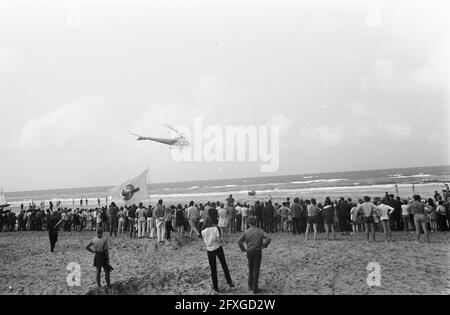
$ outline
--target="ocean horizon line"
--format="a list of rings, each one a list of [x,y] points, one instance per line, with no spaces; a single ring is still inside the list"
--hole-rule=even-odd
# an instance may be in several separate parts
[[[349,173],[364,172],[368,172],[409,169],[420,168],[431,168],[446,167],[450,168],[450,164],[445,165],[439,165],[417,166],[403,167],[385,168],[365,169],[355,170],[333,171],[328,172],[308,173],[284,174],[265,176],[239,177],[222,178],[214,179],[187,180],[183,181],[175,181],[161,182],[149,183],[149,186],[156,185],[171,184],[169,185],[178,184],[192,183],[194,182],[199,183],[213,181],[224,181],[247,180],[267,178],[274,178],[286,176],[306,176],[313,175],[334,174]],[[53,188],[36,189],[18,190],[6,190],[5,193],[10,194],[32,192],[55,191],[86,189],[86,188],[93,189],[110,189],[120,184],[115,184],[111,185],[83,186],[75,187]],[[131,178],[134,175],[130,175]]]

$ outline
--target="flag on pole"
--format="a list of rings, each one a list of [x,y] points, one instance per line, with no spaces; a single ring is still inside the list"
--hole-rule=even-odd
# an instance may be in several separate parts
[[[3,187],[0,187],[0,207],[8,207],[9,205],[7,201],[6,195],[3,189]]]
[[[109,191],[112,200],[120,200],[129,205],[134,204],[138,204],[139,202],[148,200],[149,196],[148,193],[147,180],[148,176],[147,175],[148,171],[146,170],[136,177],[125,182],[117,186]]]

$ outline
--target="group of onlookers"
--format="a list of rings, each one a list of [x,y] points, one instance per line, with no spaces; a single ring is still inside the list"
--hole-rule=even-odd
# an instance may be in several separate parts
[[[187,205],[181,205],[166,207],[161,199],[155,207],[146,207],[141,203],[118,207],[114,202],[107,206],[90,209],[79,208],[75,209],[59,208],[55,211],[61,219],[60,229],[64,231],[73,231],[94,230],[100,226],[112,236],[128,233],[131,238],[141,238],[145,237],[156,238],[160,242],[171,238],[171,232],[176,231],[179,238],[186,234],[199,236],[206,219],[211,218],[226,239],[228,233],[242,232],[246,229],[248,218],[252,216],[256,218],[256,225],[268,233],[279,232],[305,233],[312,227],[316,233],[324,230],[327,235],[331,232],[352,233],[366,230],[364,215],[365,203],[370,201],[362,199],[355,202],[350,198],[342,198],[333,201],[327,197],[322,204],[314,199],[288,198],[283,202],[278,203],[271,200],[257,201],[251,204],[244,202],[236,202],[231,194],[224,202],[211,202],[196,204],[193,200]],[[402,199],[386,192],[384,197],[373,198],[374,210],[374,230],[389,232],[416,230],[417,223],[414,219],[414,215],[409,209],[414,198]],[[46,223],[54,211],[50,209],[44,210],[33,205],[28,210],[22,209],[16,214],[8,210],[0,212],[0,231],[38,231],[46,229]],[[444,192],[444,197],[436,191],[433,197],[423,201],[428,207],[424,215],[427,231],[448,231],[450,227],[450,196]]]

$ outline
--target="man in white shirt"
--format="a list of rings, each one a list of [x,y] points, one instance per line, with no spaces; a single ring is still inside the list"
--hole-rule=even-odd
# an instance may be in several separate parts
[[[192,234],[194,231],[199,238],[201,236],[196,227],[198,220],[199,215],[197,207],[195,207],[194,202],[195,201],[191,201],[190,204],[189,208],[187,210],[187,215],[190,227],[190,230],[189,237],[192,237]]]
[[[138,220],[138,238],[143,238],[145,235],[145,228],[146,222],[145,213],[146,209],[144,208],[142,203],[139,203],[138,208],[136,211],[136,217]]]
[[[247,204],[244,204],[240,209],[242,216],[242,221],[241,230],[244,231],[247,229],[248,210],[248,208]]]
[[[380,205],[376,200],[375,204],[377,207],[377,214],[380,218],[380,219],[383,229],[385,237],[385,242],[388,242],[392,240],[392,233],[390,228],[390,224],[389,222],[390,216],[394,210],[394,208],[387,205],[385,200],[383,200]]]
[[[216,257],[218,258],[222,266],[226,280],[228,284],[231,288],[235,287],[232,281],[228,267],[226,261],[225,256],[222,245],[224,244],[221,235],[217,226],[213,225],[211,218],[207,217],[205,221],[205,227],[202,232],[203,239],[206,246],[209,264],[210,265],[211,275],[213,285],[213,289],[217,292],[219,291],[217,273],[217,266]]]

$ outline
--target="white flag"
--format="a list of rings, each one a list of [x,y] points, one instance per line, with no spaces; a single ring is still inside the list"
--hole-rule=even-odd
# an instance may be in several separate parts
[[[120,185],[110,190],[110,195],[113,200],[121,200],[128,205],[137,204],[142,201],[148,201],[149,197],[147,189],[147,170],[142,173],[136,177],[127,181]]]
[[[5,207],[9,206],[8,202],[7,201],[5,191],[4,193],[2,186],[0,189],[0,206]]]

